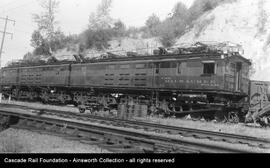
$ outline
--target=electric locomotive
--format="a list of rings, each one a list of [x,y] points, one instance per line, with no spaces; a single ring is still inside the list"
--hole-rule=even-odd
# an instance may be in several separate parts
[[[119,110],[119,105],[136,106],[143,106],[144,114],[151,114],[156,113],[164,115],[202,117],[209,119],[215,119],[222,120],[227,119],[237,122],[243,119],[248,110],[249,102],[248,98],[250,81],[249,76],[249,70],[251,66],[251,61],[245,58],[240,54],[241,50],[238,46],[228,46],[224,43],[213,45],[208,45],[199,42],[190,47],[169,49],[161,48],[154,50],[152,55],[141,56],[134,54],[124,57],[118,56],[113,54],[101,59],[86,59],[80,55],[74,55],[76,61],[63,62],[57,61],[49,64],[31,65],[22,65],[7,67],[3,68],[1,72],[1,85],[4,95],[19,99],[40,100],[45,103],[56,103],[67,104],[72,103],[77,106],[82,113],[87,109],[91,110],[110,110],[114,109]]]

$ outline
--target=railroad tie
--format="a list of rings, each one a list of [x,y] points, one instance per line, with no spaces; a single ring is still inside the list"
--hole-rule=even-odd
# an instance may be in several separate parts
[[[143,150],[136,148],[127,149],[123,148],[112,148],[108,150],[115,153],[145,153]]]
[[[100,139],[95,139],[97,140],[80,140],[81,143],[84,143],[90,145],[98,145],[104,143],[104,141]]]
[[[75,128],[71,133],[70,131],[70,135],[74,136],[78,136],[79,132],[77,128]]]
[[[52,131],[56,128],[56,124],[53,124],[53,125],[45,127],[45,130]]]
[[[39,124],[37,122],[36,127],[37,129],[41,129],[44,128],[45,124],[46,126],[45,122],[43,122]]]

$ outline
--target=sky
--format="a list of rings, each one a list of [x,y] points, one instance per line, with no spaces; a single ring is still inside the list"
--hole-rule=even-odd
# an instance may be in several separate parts
[[[30,44],[31,34],[37,27],[33,20],[32,14],[40,14],[41,10],[40,3],[41,0],[0,0],[0,18],[5,18],[7,16],[12,20],[16,21],[14,26],[13,22],[8,22],[7,27],[7,32],[13,33],[13,37],[6,35],[2,54],[1,63],[2,68],[7,62],[14,60],[22,59],[24,54],[33,50]],[[182,2],[188,7],[190,7],[194,0],[113,0],[111,12],[111,17],[115,19],[119,19],[125,23],[127,27],[132,26],[140,27],[144,25],[147,18],[154,13],[162,19],[166,18],[177,2]],[[88,21],[90,13],[95,12],[98,5],[100,4],[101,0],[59,0],[60,2],[58,12],[55,19],[59,22],[58,26],[66,35],[71,34],[78,34],[87,28]],[[4,30],[5,20],[0,19],[0,32]],[[2,41],[2,33],[0,33],[0,38]]]

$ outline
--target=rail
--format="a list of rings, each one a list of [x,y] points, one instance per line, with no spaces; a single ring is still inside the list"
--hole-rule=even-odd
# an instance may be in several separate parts
[[[102,126],[93,125],[88,123],[81,123],[74,121],[70,121],[63,119],[58,119],[50,117],[22,114],[16,110],[8,111],[0,110],[0,113],[2,116],[11,118],[12,122],[12,127],[23,129],[37,130],[41,131],[42,130],[59,134],[60,133],[67,135],[70,139],[72,136],[75,140],[86,141],[90,144],[95,144],[105,148],[114,149],[120,148],[120,151],[129,151],[142,152],[146,153],[148,152],[161,153],[165,152],[166,153],[187,153],[185,152],[192,153],[243,153],[252,152],[252,151],[233,148],[231,147],[227,147],[211,144],[213,143],[201,143],[188,140],[179,139],[155,135],[153,135],[146,133],[141,133],[119,129],[106,127]]]
[[[270,140],[268,139],[248,136],[218,132],[188,128],[182,127],[171,126],[158,124],[145,122],[144,121],[126,120],[115,118],[109,118],[98,116],[63,111],[53,110],[37,109],[31,108],[32,112],[34,112],[43,115],[43,114],[54,115],[65,118],[76,119],[84,121],[90,121],[92,123],[97,122],[106,125],[122,127],[128,127],[136,129],[142,129],[148,132],[152,132],[163,133],[169,134],[180,135],[184,137],[193,137],[197,139],[206,139],[215,141],[219,141],[231,143],[236,144],[245,144],[250,146],[255,147],[266,149],[270,149]],[[21,106],[28,110],[30,110],[29,107]]]

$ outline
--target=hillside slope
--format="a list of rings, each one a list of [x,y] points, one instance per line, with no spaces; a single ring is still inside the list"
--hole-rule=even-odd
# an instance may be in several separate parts
[[[270,0],[238,0],[234,2],[222,4],[211,11],[206,13],[194,22],[194,27],[186,31],[186,32],[181,38],[177,39],[176,46],[180,46],[184,43],[194,43],[198,41],[224,42],[228,41],[242,45],[244,50],[244,57],[252,60],[255,72],[252,76],[252,79],[257,80],[265,80],[270,81],[270,29],[268,29],[270,26]],[[116,39],[111,41],[109,49],[105,51],[87,50],[84,54],[88,57],[97,57],[107,52],[111,52],[122,55],[125,55],[126,51],[133,51],[142,54],[150,54],[154,48],[162,46],[157,38],[144,39],[142,38],[131,38],[127,37],[125,38]],[[68,52],[64,51],[62,52],[58,52],[60,59],[64,55],[69,55]]]
[[[254,67],[256,71],[252,78],[258,80],[270,80],[270,56],[269,58],[270,50],[270,29],[268,29],[270,25],[270,1],[264,0],[239,0],[232,3],[222,5],[216,8],[212,11],[207,13],[202,16],[195,22],[195,26],[191,29],[178,40],[176,45],[180,45],[183,43],[192,43],[196,41],[209,41],[220,42],[229,41],[235,43],[241,44],[245,50],[244,57],[251,59],[254,64]]]
[[[123,38],[119,38],[109,41],[109,43],[110,47],[107,49],[103,51],[99,51],[95,49],[89,49],[84,51],[83,54],[84,55],[89,58],[98,57],[109,52],[120,55],[126,55],[126,52],[136,52],[139,54],[144,55],[151,54],[153,50],[161,46],[162,46],[159,41],[158,38],[147,38],[149,39],[137,38],[125,37]],[[65,59],[74,60],[73,56],[71,55],[78,53],[78,45],[76,46],[72,46],[72,49],[68,49],[67,47],[61,50],[59,50],[53,54],[57,59],[61,60]]]

